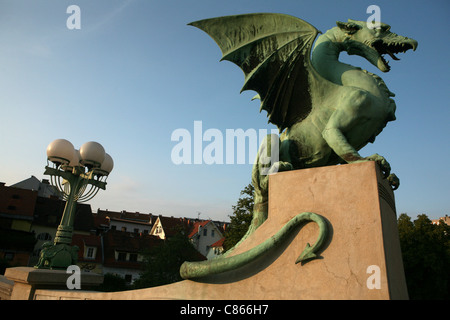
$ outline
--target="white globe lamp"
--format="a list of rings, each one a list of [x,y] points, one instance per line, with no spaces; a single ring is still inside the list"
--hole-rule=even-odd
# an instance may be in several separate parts
[[[84,165],[89,168],[99,168],[102,164],[105,158],[105,150],[102,145],[96,142],[92,141],[91,142],[87,142],[83,144],[80,148],[80,158],[81,158],[80,162]]]
[[[107,153],[105,153],[105,158],[99,170],[98,169],[98,174],[106,176],[111,172],[114,166],[114,163],[112,157]]]
[[[69,164],[75,156],[75,150],[73,145],[70,141],[63,139],[57,139],[50,143],[47,148],[47,158],[58,166],[64,164]]]

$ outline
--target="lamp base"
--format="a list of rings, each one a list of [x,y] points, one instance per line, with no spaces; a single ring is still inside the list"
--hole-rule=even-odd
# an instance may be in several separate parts
[[[43,247],[41,251],[39,260],[37,264],[34,268],[39,269],[67,269],[71,265],[75,265],[77,262],[77,257],[79,249],[77,246],[72,246],[65,244],[55,244],[48,242],[43,244]]]

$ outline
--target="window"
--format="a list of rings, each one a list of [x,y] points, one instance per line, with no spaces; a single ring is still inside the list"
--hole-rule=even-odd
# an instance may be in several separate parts
[[[124,232],[128,230],[127,229],[126,227],[122,227],[121,230],[122,231]]]
[[[211,237],[214,237],[215,235],[215,231],[213,228],[211,231]]]
[[[37,239],[39,240],[43,240],[50,241],[52,240],[52,236],[48,233],[41,233],[37,235]]]
[[[139,229],[138,228],[134,228],[134,233],[139,233]]]
[[[93,259],[95,258],[95,248],[93,247],[87,247],[86,258]]]
[[[115,231],[116,230],[116,226],[114,225],[112,225],[111,228],[111,230]]]
[[[130,254],[129,259],[130,262],[136,262],[137,260],[137,254]]]
[[[128,255],[124,252],[119,252],[118,254],[117,261],[126,261],[126,255]]]
[[[207,229],[205,229],[207,228],[203,229],[203,236],[207,236]]]

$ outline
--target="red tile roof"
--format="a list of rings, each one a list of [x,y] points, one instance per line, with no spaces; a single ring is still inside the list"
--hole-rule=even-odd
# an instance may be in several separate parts
[[[192,238],[194,235],[198,233],[200,228],[202,228],[207,225],[207,224],[211,222],[211,220],[205,220],[207,221],[203,221],[195,222],[192,229],[191,230],[188,236],[188,238]]]
[[[142,262],[122,261],[117,261],[115,257],[115,252],[117,251],[131,253],[140,253],[159,245],[162,244],[163,240],[156,236],[141,234],[137,234],[126,232],[110,230],[104,234],[104,245],[105,251],[104,255],[105,257],[104,266],[111,267],[118,267],[140,269],[142,265]]]
[[[52,227],[56,228],[60,223],[66,203],[66,202],[58,199],[52,198],[37,197],[34,213],[34,219],[33,224],[38,225]],[[74,224],[74,230],[89,232],[95,228],[91,207],[89,204],[81,203],[77,203]]]
[[[151,214],[147,214],[136,212],[131,212],[123,211],[119,212],[106,210],[102,210],[98,209],[96,214],[94,215],[100,218],[101,217],[105,218],[107,217],[117,219],[122,219],[131,221],[148,223],[152,223],[155,217]]]
[[[23,189],[12,187],[7,187],[3,185],[0,185],[0,214],[19,216],[27,217],[31,219],[33,217],[37,196],[37,191]]]
[[[102,240],[100,235],[90,235],[74,234],[72,238],[72,245],[76,245],[79,247],[78,258],[78,262],[87,262],[102,263],[102,258],[104,258],[103,265],[107,267],[112,267],[136,269],[140,270],[142,266],[142,262],[134,261],[116,261],[116,251],[130,253],[141,253],[158,245],[162,244],[163,240],[156,236],[135,234],[133,233],[111,230],[103,234],[103,248],[102,245]],[[97,247],[97,252],[95,258],[91,259],[84,258],[85,252],[84,253],[85,247]]]
[[[170,237],[176,235],[178,231],[183,231],[186,233],[188,233],[192,226],[192,223],[190,219],[182,218],[167,217],[163,216],[158,217],[160,221],[166,237]]]
[[[72,239],[72,245],[75,245],[79,247],[78,256],[78,262],[85,262],[90,261],[88,262],[102,263],[102,253],[101,238],[100,236],[92,235],[73,234]],[[94,259],[84,259],[85,251],[85,246],[90,247],[96,247],[97,251],[96,255]]]
[[[211,247],[223,247],[223,242],[224,244],[225,237],[222,238],[216,242],[211,245]]]

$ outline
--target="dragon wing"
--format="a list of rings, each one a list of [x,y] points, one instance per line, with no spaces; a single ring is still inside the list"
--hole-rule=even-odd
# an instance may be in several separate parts
[[[312,45],[319,31],[307,22],[292,16],[282,14],[260,13],[229,16],[196,21],[189,24],[202,30],[211,36],[221,49],[223,56],[221,60],[228,60],[239,66],[245,74],[245,83],[241,92],[247,90],[253,90],[257,92],[261,101],[261,110],[267,110],[269,121],[277,126],[281,132],[286,128],[303,119],[311,112],[312,107],[310,89],[317,75],[311,63],[310,54]]]

